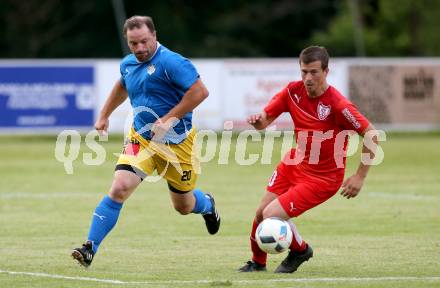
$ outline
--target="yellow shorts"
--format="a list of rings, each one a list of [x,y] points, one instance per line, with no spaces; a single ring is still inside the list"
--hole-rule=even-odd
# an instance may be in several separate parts
[[[165,144],[159,143],[145,139],[135,132],[133,127],[127,136],[124,146],[124,149],[117,162],[116,170],[126,170],[134,172],[143,179],[150,182],[155,182],[161,178],[165,178],[171,191],[178,193],[184,193],[193,190],[195,187],[197,176],[196,171],[200,171],[195,166],[200,164],[195,156],[193,149],[196,134],[194,127],[190,132],[185,140],[178,144]],[[156,169],[158,175],[152,175]]]

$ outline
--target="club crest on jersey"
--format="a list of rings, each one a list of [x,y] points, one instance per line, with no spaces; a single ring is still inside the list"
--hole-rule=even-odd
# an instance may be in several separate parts
[[[318,117],[320,120],[325,120],[327,118],[331,111],[331,106],[329,105],[325,105],[320,102],[319,103],[317,107],[317,111]]]
[[[155,72],[155,65],[153,64],[149,64],[146,69],[148,74],[151,75]]]

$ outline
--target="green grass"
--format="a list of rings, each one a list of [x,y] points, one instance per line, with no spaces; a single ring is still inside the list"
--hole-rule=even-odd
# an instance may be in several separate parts
[[[62,164],[54,158],[55,137],[0,136],[1,159],[0,164],[0,271],[32,272],[75,277],[71,279],[58,279],[0,272],[0,287],[254,287],[440,287],[440,278],[428,280],[423,277],[440,276],[440,136],[437,132],[413,134],[388,134],[387,141],[382,145],[385,153],[384,162],[371,170],[361,194],[355,199],[347,200],[338,195],[295,220],[302,236],[314,246],[315,256],[292,275],[278,275],[271,272],[286,254],[269,256],[268,273],[241,274],[234,271],[250,258],[248,235],[256,206],[264,192],[266,183],[280,157],[279,153],[274,152],[272,165],[238,166],[231,151],[229,165],[218,165],[216,159],[204,164],[198,187],[213,193],[222,216],[222,230],[215,236],[208,235],[201,217],[197,215],[180,216],[172,209],[165,183],[143,183],[124,206],[117,226],[103,243],[92,267],[86,270],[75,264],[69,256],[70,249],[85,241],[93,209],[110,187],[116,157],[112,154],[121,151],[121,137],[116,137],[104,145],[107,152],[106,162],[99,166],[85,166],[82,161],[82,152],[91,152],[82,141],[80,157],[73,163],[74,175],[66,175]],[[374,278],[379,277],[422,277],[412,280],[359,280],[302,282],[287,282],[292,279],[335,278]],[[121,280],[131,284],[114,284],[79,280],[78,277]],[[349,158],[346,176],[356,170],[359,154]],[[262,143],[248,143],[249,153],[261,152]],[[279,150],[281,142],[277,141],[275,151]]]

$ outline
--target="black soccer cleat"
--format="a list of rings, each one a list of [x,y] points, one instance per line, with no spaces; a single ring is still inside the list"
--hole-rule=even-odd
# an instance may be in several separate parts
[[[76,248],[72,250],[71,256],[79,262],[82,266],[86,267],[90,266],[94,256],[94,253],[92,249],[92,241],[88,240],[82,246],[82,248]]]
[[[276,267],[275,273],[291,273],[295,272],[302,263],[309,260],[313,255],[313,251],[312,246],[308,245],[305,251],[302,252],[290,251],[288,255],[277,268]]]
[[[266,265],[259,264],[253,261],[248,261],[244,266],[238,269],[238,272],[258,272],[267,271],[266,266]]]
[[[210,199],[212,206],[211,212],[208,214],[204,214],[203,216],[208,232],[213,235],[217,233],[220,227],[220,220],[221,222],[220,216],[215,206],[215,202],[213,197],[209,194],[206,194]]]

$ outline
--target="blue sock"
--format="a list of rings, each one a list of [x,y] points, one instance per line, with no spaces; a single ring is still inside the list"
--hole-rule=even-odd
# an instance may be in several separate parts
[[[201,191],[202,190],[196,189],[192,191],[194,195],[196,200],[195,205],[192,211],[192,213],[199,214],[205,214],[210,213],[212,208],[212,204],[210,199],[209,196],[205,195],[206,194]]]
[[[122,203],[114,202],[109,196],[105,196],[102,200],[97,206],[93,215],[91,226],[89,231],[88,240],[93,241],[93,249],[94,253],[96,253],[101,242],[112,229],[115,225],[119,216],[120,211],[122,207]]]

